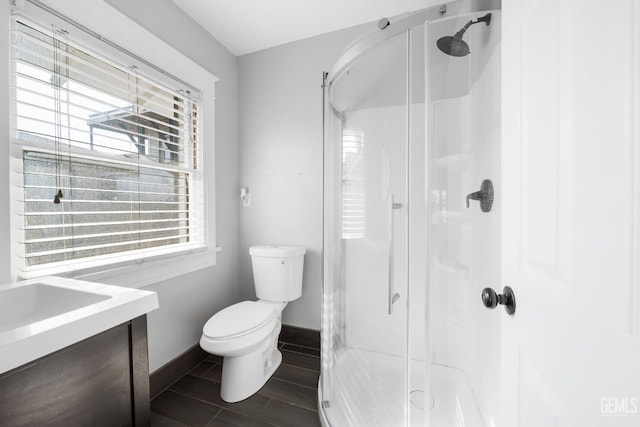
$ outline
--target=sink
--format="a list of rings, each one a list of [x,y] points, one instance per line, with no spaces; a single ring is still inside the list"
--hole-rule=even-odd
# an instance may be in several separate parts
[[[10,370],[143,315],[158,308],[158,300],[155,292],[72,279],[49,276],[0,286],[0,373]]]
[[[111,298],[110,296],[73,289],[64,288],[40,283],[36,283],[30,286],[22,286],[8,289],[0,292],[0,333],[62,314]]]

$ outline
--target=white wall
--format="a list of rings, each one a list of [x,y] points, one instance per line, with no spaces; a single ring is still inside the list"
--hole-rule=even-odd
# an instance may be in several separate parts
[[[329,71],[346,46],[357,37],[372,28],[372,23],[307,39],[241,56],[238,63],[240,167],[240,185],[250,189],[252,206],[240,209],[240,276],[242,297],[248,299],[255,298],[250,260],[248,252],[250,246],[256,244],[286,244],[306,247],[303,293],[300,299],[289,304],[283,315],[283,323],[306,328],[320,329],[321,291],[322,208],[322,71]]]

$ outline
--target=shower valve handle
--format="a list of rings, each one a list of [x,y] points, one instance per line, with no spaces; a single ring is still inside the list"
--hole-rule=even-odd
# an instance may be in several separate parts
[[[504,305],[506,311],[509,315],[513,315],[515,313],[516,305],[515,296],[513,290],[508,286],[503,287],[503,294],[497,294],[493,289],[488,287],[483,289],[482,294],[482,299],[484,306],[490,309],[497,307],[497,305]]]
[[[468,209],[470,206],[470,205],[469,201],[472,200],[480,201],[483,199],[484,195],[485,194],[481,191],[477,191],[467,195],[466,200],[466,204]]]
[[[491,180],[486,179],[482,181],[480,190],[469,194],[466,197],[466,205],[468,209],[470,207],[469,200],[475,200],[480,201],[481,212],[487,212],[491,211],[492,206],[494,199],[494,189]]]

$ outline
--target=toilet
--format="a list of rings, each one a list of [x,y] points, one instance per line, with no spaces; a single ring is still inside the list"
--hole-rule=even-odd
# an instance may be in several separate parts
[[[223,357],[221,388],[221,397],[224,401],[232,403],[246,399],[258,391],[277,369],[282,360],[282,355],[277,347],[278,337],[281,330],[281,320],[282,312],[289,301],[295,300],[301,296],[302,286],[303,264],[305,248],[289,246],[252,246],[249,251],[251,258],[257,301],[243,301],[230,306],[213,315],[204,326],[199,346],[209,353]]]

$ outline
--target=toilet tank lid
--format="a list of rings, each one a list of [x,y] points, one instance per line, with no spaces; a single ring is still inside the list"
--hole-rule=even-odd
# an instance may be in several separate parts
[[[250,247],[249,251],[251,256],[271,257],[278,258],[283,258],[300,256],[305,254],[306,250],[304,247],[287,246],[269,245],[257,245]]]

